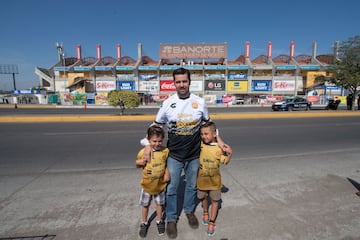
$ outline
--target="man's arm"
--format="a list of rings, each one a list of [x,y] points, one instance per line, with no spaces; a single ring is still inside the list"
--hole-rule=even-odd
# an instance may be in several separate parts
[[[232,155],[232,150],[230,146],[226,144],[224,144],[223,149],[224,154],[226,158],[224,162],[224,164],[228,164],[230,162]]]

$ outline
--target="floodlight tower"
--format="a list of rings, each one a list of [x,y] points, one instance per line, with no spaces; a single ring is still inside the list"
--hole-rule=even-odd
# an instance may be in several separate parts
[[[62,61],[63,51],[63,44],[58,42],[56,43],[56,47],[58,51],[58,57],[59,61]]]
[[[58,53],[58,61],[62,63],[63,63],[63,44],[58,42],[57,41],[56,46]],[[54,77],[54,91],[56,94],[56,82]]]

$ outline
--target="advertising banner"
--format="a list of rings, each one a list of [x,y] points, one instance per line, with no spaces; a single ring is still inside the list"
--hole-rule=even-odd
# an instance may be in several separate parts
[[[307,72],[306,75],[306,80],[307,78],[306,84],[306,88],[309,88],[314,86],[315,84],[316,86],[315,81],[317,77],[326,76],[326,72],[324,71],[319,71],[315,72]]]
[[[217,44],[160,44],[159,55],[161,59],[178,59],[199,58],[205,58],[203,59],[212,58],[227,58],[227,47],[226,43],[221,43]]]
[[[172,92],[176,91],[176,89],[173,80],[160,80],[160,91],[163,92]],[[192,80],[190,86],[190,91],[193,92],[199,92],[203,91],[203,82],[201,81],[196,81]]]
[[[94,104],[95,102],[95,97],[96,93],[87,93],[87,103],[90,104]]]
[[[86,94],[71,94],[70,97],[72,102],[75,103],[83,103],[87,101],[87,98]]]
[[[248,90],[248,81],[228,81],[228,92],[243,93],[247,92]]]
[[[134,91],[135,89],[135,82],[133,81],[117,81],[117,89],[121,90],[125,90]]]
[[[146,92],[151,93],[158,93],[159,91],[159,85],[158,81],[150,80],[152,81],[139,81],[139,87],[138,91]]]
[[[211,74],[205,73],[205,80],[225,80],[225,74]]]
[[[176,90],[173,80],[160,80],[160,91],[164,92],[165,90],[165,92],[176,91]]]
[[[114,81],[96,81],[96,91],[108,91],[115,90],[116,88],[116,82]]]
[[[118,74],[117,76],[117,80],[122,81],[134,81],[134,79],[135,75],[133,74]]]
[[[157,75],[155,74],[139,74],[139,80],[143,80],[147,81],[148,80],[152,80],[157,79]]]
[[[201,81],[196,81],[192,80],[191,82],[190,89],[191,92],[199,92],[203,91],[203,82]]]
[[[107,104],[107,97],[108,93],[106,92],[102,93],[97,93],[95,97],[95,104],[99,105],[103,105]]]
[[[273,91],[283,92],[286,91],[295,91],[295,80],[274,80],[273,87]]]
[[[248,78],[248,75],[243,73],[229,73],[228,76],[228,80],[244,80]]]
[[[225,81],[221,80],[205,80],[205,90],[208,91],[224,91],[225,89]]]
[[[253,81],[252,82],[252,91],[257,92],[267,92],[271,91],[271,80],[255,80]]]
[[[115,78],[112,76],[96,76],[96,81],[114,81]]]

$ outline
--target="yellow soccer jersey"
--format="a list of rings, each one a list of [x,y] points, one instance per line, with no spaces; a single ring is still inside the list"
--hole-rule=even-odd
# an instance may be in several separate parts
[[[145,165],[143,169],[142,174],[141,186],[143,187],[144,191],[152,195],[157,194],[165,189],[167,183],[162,180],[164,176],[166,167],[166,162],[169,152],[168,148],[162,147],[161,149],[153,152],[153,156],[150,162]],[[141,149],[137,155],[137,159],[141,159],[143,156],[144,149]]]
[[[207,144],[201,143],[200,164],[198,172],[197,183],[197,188],[201,190],[216,190],[221,189],[222,186],[220,170],[220,163],[223,163],[225,161],[226,157],[220,147],[216,144]]]

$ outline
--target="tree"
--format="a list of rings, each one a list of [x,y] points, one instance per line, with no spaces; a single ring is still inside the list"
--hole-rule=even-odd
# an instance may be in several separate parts
[[[340,43],[337,54],[335,63],[333,67],[334,69],[334,81],[336,85],[341,86],[348,90],[353,97],[353,110],[355,105],[354,102],[359,93],[360,79],[360,36],[356,36],[350,38],[344,42]]]
[[[140,98],[136,92],[124,90],[113,90],[108,93],[107,101],[108,99],[108,104],[115,107],[119,106],[122,115],[124,114],[124,110],[127,108],[134,108],[139,106],[140,104]]]

